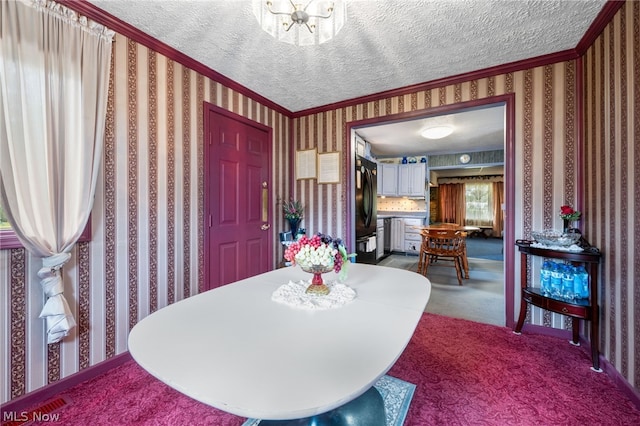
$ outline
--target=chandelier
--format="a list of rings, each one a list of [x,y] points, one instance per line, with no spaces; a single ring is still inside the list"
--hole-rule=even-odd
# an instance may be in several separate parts
[[[340,31],[346,20],[346,5],[345,0],[294,0],[268,0],[253,0],[253,11],[262,29],[278,40],[299,46],[321,44],[330,40]]]

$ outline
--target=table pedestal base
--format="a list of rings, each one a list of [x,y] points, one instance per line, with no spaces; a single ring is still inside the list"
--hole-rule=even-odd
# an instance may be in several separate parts
[[[325,413],[301,419],[289,420],[264,420],[260,421],[260,426],[386,426],[386,415],[383,398],[375,387],[371,387],[368,391],[354,400],[342,406]]]

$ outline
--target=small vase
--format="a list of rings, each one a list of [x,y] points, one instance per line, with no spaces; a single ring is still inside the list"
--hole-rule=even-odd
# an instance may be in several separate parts
[[[573,235],[575,236],[576,234],[581,235],[581,231],[578,228],[574,227],[574,222],[569,220],[563,220],[563,233],[566,235]]]
[[[287,219],[289,223],[290,229],[292,234],[292,238],[295,240],[297,236],[301,219],[296,219],[290,218],[292,219]]]
[[[313,266],[303,267],[301,268],[306,272],[312,273],[313,277],[309,286],[307,287],[306,292],[307,294],[320,295],[326,295],[330,293],[330,289],[323,281],[322,274],[333,270],[333,265],[330,266],[314,265]]]

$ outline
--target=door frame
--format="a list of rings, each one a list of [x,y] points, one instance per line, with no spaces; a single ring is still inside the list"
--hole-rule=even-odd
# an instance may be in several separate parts
[[[202,172],[203,180],[202,208],[203,214],[202,222],[203,238],[202,256],[203,280],[201,284],[200,293],[206,288],[205,283],[210,279],[210,266],[206,264],[208,246],[209,248],[212,237],[208,231],[210,213],[208,200],[208,181],[207,176],[211,169],[210,166],[211,152],[210,143],[207,138],[210,133],[210,123],[207,117],[210,112],[213,112],[239,122],[245,125],[250,126],[267,133],[268,148],[267,159],[267,171],[269,187],[268,198],[268,222],[270,226],[267,237],[267,253],[271,267],[273,268],[274,262],[275,227],[273,226],[275,218],[275,207],[273,201],[273,129],[268,126],[233,112],[203,100],[203,168]]]
[[[503,239],[505,260],[504,265],[505,287],[505,318],[506,326],[512,328],[515,324],[514,316],[515,308],[515,244],[505,244],[510,241],[515,241],[515,163],[516,159],[515,144],[515,93],[501,95],[457,103],[432,107],[419,110],[354,121],[346,122],[345,143],[350,160],[347,164],[347,172],[348,178],[346,184],[347,197],[352,200],[347,204],[347,234],[351,239],[351,249],[355,243],[355,231],[353,222],[355,210],[355,186],[353,180],[353,175],[355,168],[356,144],[353,136],[357,128],[399,121],[449,114],[468,109],[502,104],[505,108],[505,130],[504,134],[505,142],[505,208],[504,235]]]

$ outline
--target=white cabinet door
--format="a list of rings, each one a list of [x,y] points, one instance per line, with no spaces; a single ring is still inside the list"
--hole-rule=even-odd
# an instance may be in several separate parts
[[[384,256],[384,227],[378,227],[377,230],[377,239],[376,243],[377,259],[379,259]]]
[[[425,196],[425,188],[426,166],[421,163],[417,163],[413,164],[409,164],[409,190],[410,196],[418,196],[422,197]]]
[[[410,171],[409,164],[402,164],[398,166],[398,185],[397,194],[400,196],[410,196]]]
[[[378,169],[382,171],[379,174],[379,182],[378,189],[379,195],[388,196],[393,196],[397,195],[397,186],[398,164],[378,163]]]
[[[398,165],[398,195],[402,196],[423,197],[425,196],[425,184],[426,168],[425,164],[419,163],[414,163],[412,164],[404,164]]]
[[[391,251],[398,251],[403,252],[405,248],[404,239],[405,227],[403,218],[393,218],[392,221],[391,246]]]

